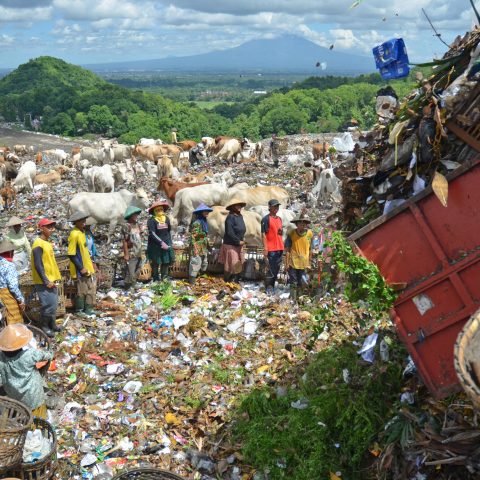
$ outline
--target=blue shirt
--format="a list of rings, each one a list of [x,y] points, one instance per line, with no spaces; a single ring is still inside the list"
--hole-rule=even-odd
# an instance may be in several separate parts
[[[7,288],[17,301],[24,304],[24,298],[20,290],[18,280],[18,273],[14,264],[2,257],[0,257],[0,289]]]

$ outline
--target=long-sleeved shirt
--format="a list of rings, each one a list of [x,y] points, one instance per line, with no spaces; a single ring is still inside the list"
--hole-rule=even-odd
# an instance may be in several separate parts
[[[8,396],[25,404],[32,409],[36,409],[45,403],[45,394],[43,388],[43,380],[36,367],[36,362],[47,361],[53,359],[53,352],[30,348],[21,351],[17,354],[13,356],[7,356],[4,352],[0,352],[0,375],[3,386]]]
[[[244,220],[242,215],[236,215],[232,213],[229,213],[225,221],[225,232],[223,240],[223,244],[239,246],[241,241],[243,241],[246,232],[246,228]]]
[[[15,298],[19,302],[24,303],[24,298],[20,290],[18,280],[18,273],[14,264],[5,259],[0,257],[0,288],[7,288],[10,292]]]
[[[171,226],[170,221],[168,217],[166,217],[166,222],[161,224],[154,219],[156,218],[150,217],[147,223],[148,233],[148,244],[152,243],[161,247],[162,242],[163,242],[170,246],[172,245],[171,234],[170,235]]]
[[[15,252],[20,252],[25,251],[30,257],[31,253],[31,246],[29,241],[26,236],[25,232],[22,228],[18,233],[11,227],[5,236],[5,237],[13,243]]]

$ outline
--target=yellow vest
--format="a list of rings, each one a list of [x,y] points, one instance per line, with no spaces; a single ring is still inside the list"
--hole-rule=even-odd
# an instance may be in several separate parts
[[[292,244],[290,250],[290,266],[296,269],[304,269],[310,266],[310,260],[309,262],[310,254],[311,243],[313,236],[312,230],[307,230],[306,234],[300,236],[295,229],[289,234]]]
[[[42,248],[42,260],[45,274],[49,281],[53,282],[61,280],[61,275],[56,262],[52,244],[48,241],[41,239],[39,236],[34,242],[32,246],[32,251],[38,247]],[[31,259],[32,277],[35,284],[43,285],[43,281],[36,269],[34,262],[33,254],[32,252]]]
[[[94,270],[93,264],[87,246],[86,237],[84,232],[75,227],[70,233],[68,240],[68,255],[72,256],[77,254],[77,248],[80,254],[82,260],[83,266],[86,269],[88,273],[93,274]],[[73,279],[77,278],[77,274],[75,264],[70,260],[70,274]]]

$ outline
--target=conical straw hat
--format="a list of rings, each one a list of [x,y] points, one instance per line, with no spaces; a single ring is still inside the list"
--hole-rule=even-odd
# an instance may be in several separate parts
[[[16,324],[7,325],[4,329],[0,331],[0,350],[5,351],[14,351],[20,349],[29,343],[33,336],[32,331],[28,329],[25,325],[20,323]]]

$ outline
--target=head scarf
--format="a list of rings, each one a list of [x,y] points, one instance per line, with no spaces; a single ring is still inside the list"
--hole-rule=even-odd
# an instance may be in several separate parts
[[[166,222],[166,215],[162,206],[159,206],[155,208],[153,212],[154,214],[154,219],[160,224],[165,224]]]

